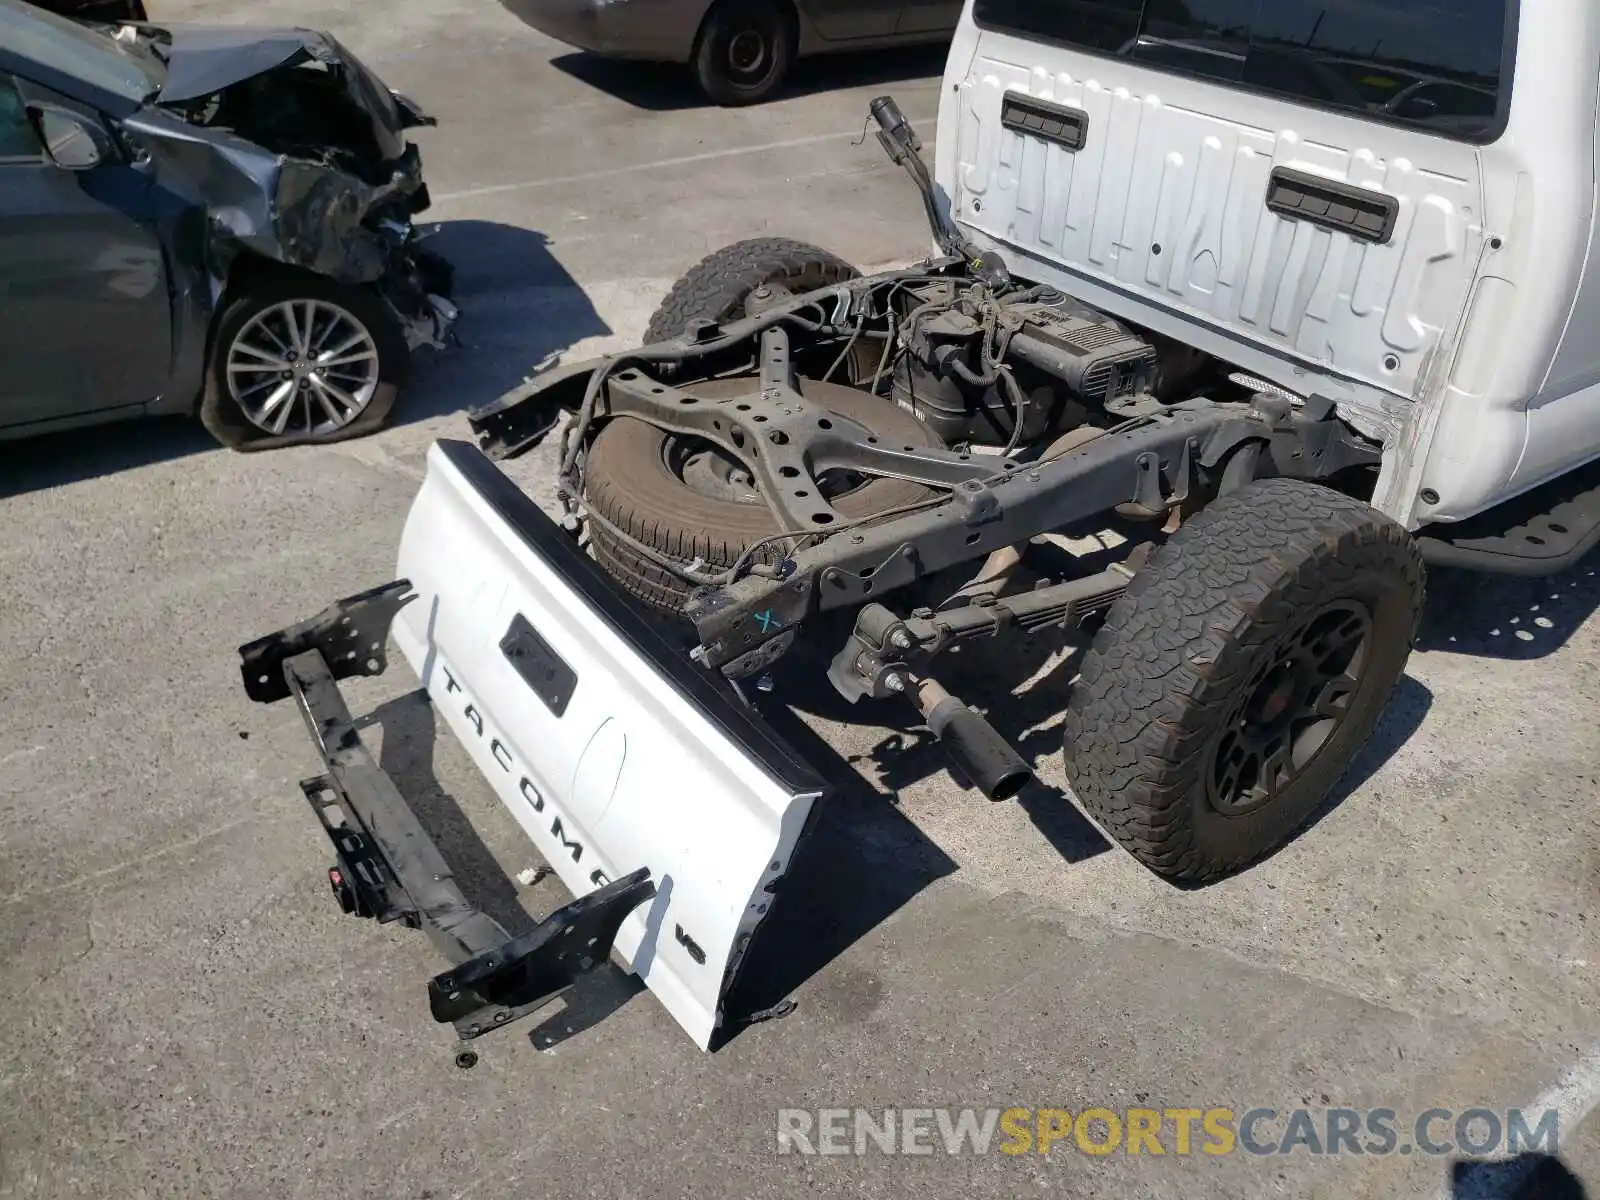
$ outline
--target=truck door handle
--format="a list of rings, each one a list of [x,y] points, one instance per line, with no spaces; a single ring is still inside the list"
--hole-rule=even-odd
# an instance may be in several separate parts
[[[1273,170],[1268,181],[1266,205],[1269,210],[1288,219],[1304,221],[1322,228],[1345,233],[1361,241],[1386,245],[1392,238],[1398,219],[1400,202],[1398,198],[1381,191],[1329,180],[1319,176],[1281,167]]]
[[[1001,125],[1005,129],[1041,139],[1075,153],[1087,144],[1089,114],[1084,110],[1036,98],[1015,92],[1009,92],[1003,97],[1001,109]]]

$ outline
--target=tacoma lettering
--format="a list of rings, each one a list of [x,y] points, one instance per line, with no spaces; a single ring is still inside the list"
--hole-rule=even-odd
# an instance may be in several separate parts
[[[470,700],[466,700],[461,713],[480,738],[488,738],[490,756],[506,772],[519,774],[518,791],[535,813],[544,814],[547,801],[528,775],[517,772],[515,760],[506,744],[497,736],[488,735],[483,715]],[[550,833],[575,863],[580,862],[586,848],[580,840],[569,836],[570,826],[564,823],[561,815],[552,808]],[[445,677],[445,694],[449,696],[458,693],[465,699],[466,693],[449,669],[441,665],[440,669]],[[596,868],[587,876],[593,886],[598,887],[612,881],[602,869]]]
[[[583,848],[580,843],[566,838],[560,817],[556,816],[552,821],[551,830],[552,835],[561,843],[564,848],[570,849],[572,858],[576,862],[580,860]]]
[[[544,801],[542,795],[527,777],[523,776],[518,787],[524,799],[528,801],[535,812],[542,812],[544,808]]]

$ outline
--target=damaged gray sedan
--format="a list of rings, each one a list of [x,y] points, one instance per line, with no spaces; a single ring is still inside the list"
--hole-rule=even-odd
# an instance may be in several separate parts
[[[430,204],[418,153],[405,131],[434,121],[379,80],[334,38],[311,30],[81,24],[16,0],[0,0],[0,363],[0,439],[141,415],[195,413],[223,444],[242,450],[343,439],[379,429],[391,416],[417,347],[445,345],[455,322],[449,263],[422,247],[412,219]]]

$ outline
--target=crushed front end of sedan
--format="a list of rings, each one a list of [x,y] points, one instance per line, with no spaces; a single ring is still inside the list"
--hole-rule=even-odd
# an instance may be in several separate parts
[[[169,68],[156,104],[123,125],[166,170],[163,179],[189,181],[210,214],[208,229],[217,266],[225,268],[237,247],[347,283],[394,283],[391,299],[410,327],[414,343],[441,342],[450,322],[450,309],[429,302],[407,257],[418,236],[410,221],[430,205],[417,148],[404,139],[405,130],[437,122],[388,88],[329,34],[308,30],[190,29],[124,25],[117,37],[142,40]]]
[[[123,25],[117,36],[143,40],[169,69],[157,103],[124,123],[126,130],[157,163],[163,180],[187,183],[206,212],[203,257],[215,301],[242,251],[351,285],[374,285],[393,310],[409,348],[445,346],[456,320],[449,263],[418,248],[423,236],[412,220],[431,205],[417,147],[406,140],[405,131],[437,123],[408,99],[391,91],[330,34],[304,29],[171,28]]]
[[[68,22],[41,13],[32,19],[13,9],[17,34],[0,47],[0,70],[12,67],[47,154],[58,168],[82,173],[82,185],[158,233],[170,300],[173,356],[163,393],[146,411],[195,411],[218,440],[239,450],[328,441],[370,433],[385,424],[408,375],[413,350],[448,345],[458,314],[450,299],[454,274],[446,259],[424,249],[416,217],[431,206],[419,152],[406,134],[436,121],[387,85],[332,35],[311,29]]]

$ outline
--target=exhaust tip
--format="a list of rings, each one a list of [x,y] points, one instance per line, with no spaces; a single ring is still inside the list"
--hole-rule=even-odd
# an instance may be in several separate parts
[[[983,716],[952,697],[947,697],[935,705],[928,716],[928,725],[954,764],[989,800],[997,802],[1013,799],[1035,777],[1032,768]]]
[[[1012,800],[1021,793],[1034,776],[1030,770],[1023,769],[1006,773],[994,782],[985,793],[991,801],[1000,802]]]

